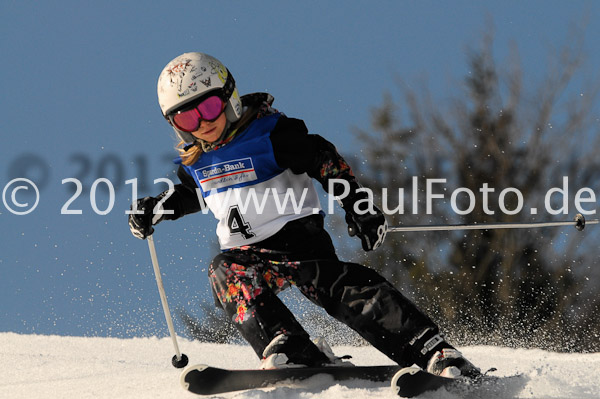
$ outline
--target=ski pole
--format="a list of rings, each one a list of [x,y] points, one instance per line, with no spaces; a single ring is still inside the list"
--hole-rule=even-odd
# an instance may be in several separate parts
[[[599,220],[597,219],[586,221],[582,214],[577,214],[574,221],[546,222],[522,223],[508,223],[486,224],[468,224],[446,225],[420,225],[388,227],[387,232],[407,232],[430,231],[473,230],[504,229],[516,229],[537,228],[548,227],[573,226],[579,231],[583,230],[586,224],[598,224]]]
[[[161,275],[153,238],[151,234],[147,239],[151,257],[155,276],[164,312],[167,323],[176,354],[172,359],[172,365],[177,368],[184,368],[188,363],[188,357],[180,352],[175,331],[174,328],[172,318],[169,309],[167,299],[164,288]]]

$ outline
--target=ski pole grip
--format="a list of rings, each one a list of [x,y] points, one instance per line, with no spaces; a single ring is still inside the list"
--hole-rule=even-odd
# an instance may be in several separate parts
[[[585,217],[581,214],[577,214],[575,218],[575,226],[578,231],[582,231],[585,227],[586,221],[585,222]]]

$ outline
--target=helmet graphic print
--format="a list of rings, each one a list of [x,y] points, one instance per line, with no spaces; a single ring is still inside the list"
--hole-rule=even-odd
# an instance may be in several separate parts
[[[216,94],[226,103],[225,112],[228,122],[235,122],[241,117],[242,105],[233,77],[226,67],[217,59],[207,54],[196,52],[191,52],[180,55],[168,63],[162,71],[158,79],[157,91],[159,104],[163,115],[169,120],[168,115],[173,112],[185,107],[187,104],[203,97]],[[192,143],[195,139],[192,134],[173,127],[176,133],[185,143]]]

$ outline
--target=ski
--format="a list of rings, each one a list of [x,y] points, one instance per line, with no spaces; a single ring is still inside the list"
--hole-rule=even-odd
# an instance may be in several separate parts
[[[429,373],[415,366],[400,369],[394,376],[391,381],[391,387],[400,397],[410,398],[421,395],[426,392],[433,391],[443,388],[448,391],[453,392],[461,396],[466,396],[468,393],[473,394],[477,397],[502,396],[512,396],[509,386],[518,391],[525,380],[521,374],[505,377],[492,376],[485,374],[481,375],[475,378],[469,378],[465,377],[451,378],[443,377]]]
[[[393,377],[391,381],[392,388],[399,396],[409,398],[416,396],[428,391],[432,391],[451,384],[460,384],[461,379],[457,379],[442,377],[429,373],[417,367],[406,367],[398,371]]]
[[[340,381],[354,379],[359,379],[380,382],[386,382],[391,380],[401,367],[396,365],[380,366],[316,367],[305,367],[263,370],[259,369],[239,370],[224,369],[203,365],[193,365],[183,370],[180,380],[182,386],[187,390],[193,393],[203,395],[209,395],[235,391],[285,385],[292,385],[318,375],[330,376],[335,381]]]
[[[521,384],[514,384],[523,378],[520,374],[508,377],[499,377],[483,375],[475,379],[463,378],[446,378],[429,373],[417,367],[401,367],[397,365],[376,366],[318,367],[305,367],[263,370],[259,369],[224,369],[203,365],[193,365],[183,370],[180,379],[181,385],[190,392],[201,395],[211,395],[244,390],[264,388],[279,386],[293,386],[305,384],[307,380],[318,375],[330,377],[332,381],[344,381],[353,379],[380,382],[391,382],[391,388],[398,396],[409,398],[442,388],[457,393],[477,392],[484,397],[495,392],[505,390],[507,386],[512,386],[516,389]]]

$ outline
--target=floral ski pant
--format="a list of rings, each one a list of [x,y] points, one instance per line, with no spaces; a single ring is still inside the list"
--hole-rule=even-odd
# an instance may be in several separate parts
[[[308,334],[277,296],[278,291],[295,284],[309,300],[326,310],[328,314],[355,330],[371,344],[400,365],[411,365],[416,362],[419,353],[412,353],[409,342],[423,329],[430,328],[437,331],[437,326],[411,302],[377,272],[359,264],[340,261],[335,256],[329,235],[323,229],[316,234],[305,236],[303,241],[294,245],[293,251],[272,250],[256,246],[239,247],[217,255],[209,268],[209,276],[216,298],[232,321],[260,358],[265,348],[277,334],[299,335],[308,338]],[[315,245],[322,249],[315,253]],[[305,246],[307,251],[298,251]]]

